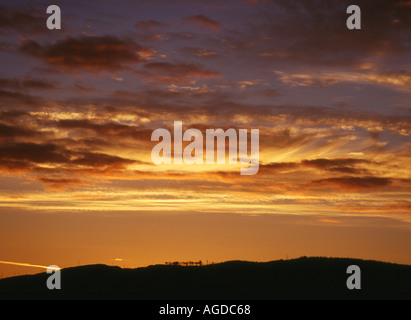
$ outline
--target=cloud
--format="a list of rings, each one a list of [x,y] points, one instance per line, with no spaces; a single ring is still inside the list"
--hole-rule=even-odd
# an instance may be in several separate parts
[[[281,71],[274,71],[275,74],[280,81],[287,85],[292,86],[298,86],[321,87],[328,87],[333,85],[339,82],[341,78],[330,76],[319,75],[303,74],[297,74],[285,73]]]
[[[386,1],[382,0],[360,0],[355,3],[361,8],[362,18],[362,29],[357,32],[348,30],[346,26],[347,15],[346,8],[352,3],[348,1],[330,0],[325,5],[322,1],[280,0],[262,6],[267,13],[261,12],[259,20],[249,24],[249,31],[243,34],[243,40],[266,38],[270,40],[258,47],[260,57],[270,60],[286,60],[305,64],[335,66],[348,66],[357,67],[372,57],[377,57],[382,60],[389,55],[396,56],[406,56],[409,49],[408,44],[410,33],[410,24],[411,7],[403,5],[405,1],[401,0]],[[275,14],[275,19],[271,18]]]
[[[300,164],[296,162],[275,162],[271,163],[265,164],[260,164],[259,168],[259,172],[263,174],[265,174],[269,172],[284,171],[289,170],[296,169],[300,167]]]
[[[52,65],[70,70],[85,70],[92,71],[107,70],[111,71],[127,69],[130,65],[140,63],[144,61],[143,56],[149,54],[150,50],[142,47],[134,42],[123,40],[115,36],[83,36],[75,38],[71,37],[49,44],[42,45],[34,40],[25,40],[20,45],[20,51],[26,54],[44,61]]]
[[[79,129],[91,130],[100,136],[106,136],[111,137],[115,136],[122,137],[129,137],[135,139],[150,141],[151,131],[146,128],[139,126],[131,126],[123,124],[111,122],[101,123],[97,123],[93,121],[86,119],[68,119],[64,120],[60,120],[56,122],[56,126],[59,128],[72,130]]]
[[[92,139],[60,139],[44,140],[51,136],[27,129],[0,123],[0,172],[11,174],[25,173],[26,179],[42,182],[48,190],[64,190],[73,188],[79,185],[89,185],[93,176],[102,179],[108,179],[113,176],[123,177],[127,174],[129,165],[152,165],[143,161],[130,159],[96,150],[105,147],[112,148],[112,144],[108,146]],[[31,139],[43,141],[34,143],[23,141]],[[116,148],[120,147],[116,143]]]
[[[180,52],[183,54],[190,56],[194,56],[200,58],[206,58],[210,59],[211,58],[215,58],[219,56],[219,53],[214,50],[196,47],[184,46],[186,47],[181,48]]]
[[[10,32],[11,30],[20,33],[29,34],[33,34],[41,32],[47,32],[48,30],[45,26],[46,15],[41,15],[40,13],[29,6],[25,7],[15,7],[0,5],[0,33]]]
[[[148,30],[150,31],[155,28],[159,28],[166,27],[167,25],[167,24],[154,20],[147,20],[143,21],[140,21],[134,26],[138,29]]]
[[[36,132],[30,129],[11,125],[4,124],[0,123],[0,140],[5,139],[7,139],[19,137],[32,137],[36,135]]]
[[[39,177],[41,178],[36,178],[36,180],[46,184],[47,188],[46,189],[51,191],[52,190],[58,190],[56,191],[66,190],[78,185],[86,183],[83,180],[75,178],[57,178]]]
[[[218,22],[202,14],[197,14],[199,15],[192,15],[184,19],[199,25],[204,26],[211,29],[215,31],[217,31],[221,28],[221,24]]]
[[[9,109],[19,107],[37,107],[41,105],[41,104],[45,105],[44,99],[40,97],[25,93],[18,92],[7,90],[0,89],[0,106]]]
[[[181,94],[186,95],[184,96],[200,95],[204,95],[213,92],[206,84],[204,84],[200,86],[182,85],[170,84],[168,87],[168,92],[172,93]]]
[[[310,140],[309,134],[302,132],[292,132],[289,127],[285,129],[279,129],[274,131],[272,130],[266,133],[263,131],[260,133],[261,137],[261,149],[267,148],[274,149],[293,148],[297,148],[300,146],[307,144]],[[262,113],[262,117],[264,118],[264,113]]]
[[[342,177],[338,177],[314,180],[308,185],[311,187],[334,188],[338,188],[347,191],[357,191],[368,190],[378,188],[386,187],[391,185],[393,181],[391,178],[381,177],[368,176],[360,177],[355,177],[346,176]]]
[[[395,71],[389,70],[387,71],[382,71],[374,73],[368,74],[363,75],[364,80],[374,83],[394,87],[407,92],[411,92],[411,72],[403,70]]]
[[[304,160],[300,163],[306,167],[311,167],[325,170],[335,172],[339,172],[353,174],[363,174],[368,172],[368,170],[363,168],[356,168],[357,165],[364,164],[369,164],[373,162],[363,159],[348,158],[330,159],[326,159],[322,158],[320,159],[308,160]]]
[[[72,150],[68,148],[59,146],[55,144],[47,142],[43,143],[21,142],[6,142],[0,145],[0,162],[3,164],[7,163],[19,169],[25,168],[30,169],[44,165],[53,165],[46,168],[59,173],[59,169],[73,169],[85,167],[98,168],[108,167],[118,169],[123,169],[125,165],[139,163],[139,161],[124,158],[117,156],[96,152],[80,150]],[[14,134],[18,136],[30,134],[32,132],[18,132],[14,127]],[[9,132],[13,129],[7,128]]]
[[[30,116],[30,114],[24,111],[18,110],[9,110],[11,111],[6,111],[0,112],[0,118],[2,122],[3,120],[6,124],[11,122],[15,122],[15,121],[25,117]]]
[[[206,69],[203,65],[199,64],[183,63],[155,62],[144,64],[144,68],[149,72],[140,72],[140,75],[161,82],[187,83],[190,79],[207,78],[217,78],[222,77],[220,73]]]
[[[100,153],[86,152],[82,152],[77,154],[77,158],[71,161],[72,164],[76,165],[92,167],[96,167],[99,168],[108,166],[112,168],[114,167],[119,168],[124,168],[124,165],[132,164],[138,161],[123,158],[116,156],[109,155]]]
[[[50,81],[41,79],[37,79],[26,77],[22,77],[18,78],[0,78],[0,88],[7,88],[17,90],[30,90],[28,89],[40,90],[55,89],[56,85]]]
[[[338,158],[332,159],[321,158],[317,159],[311,159],[313,160],[306,159],[299,162],[274,162],[260,165],[260,171],[264,171],[268,175],[270,171],[274,173],[281,171],[297,170],[298,169],[311,168],[318,169],[330,172],[338,172],[350,174],[367,174],[368,170],[364,168],[358,168],[357,165],[368,165],[373,163],[372,161],[364,159],[346,158]]]
[[[0,159],[0,171],[7,173],[14,173],[27,172],[31,171],[34,167],[30,162],[26,160],[6,159],[2,157]]]
[[[39,164],[46,163],[64,163],[69,161],[66,151],[56,145],[49,143],[40,144],[36,143],[26,142],[20,142],[16,143],[7,143],[0,145],[0,160],[6,159],[7,160],[11,160],[26,161]]]
[[[342,82],[373,84],[381,85],[391,87],[401,91],[410,92],[411,90],[411,73],[404,70],[395,71],[391,70],[381,71],[370,69],[372,70],[364,70],[360,72],[320,72],[292,73],[275,70],[274,73],[281,82],[289,86],[295,87],[300,86],[305,87],[326,88]]]

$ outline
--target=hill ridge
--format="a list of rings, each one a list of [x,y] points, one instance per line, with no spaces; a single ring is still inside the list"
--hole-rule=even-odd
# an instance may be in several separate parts
[[[309,257],[303,256],[295,259],[258,262],[242,260],[231,260],[219,263],[200,266],[179,266],[158,264],[145,267],[129,268],[99,264],[70,267],[61,269],[62,290],[47,290],[46,283],[49,274],[43,273],[0,279],[0,299],[136,299],[171,300],[224,299],[233,300],[242,299],[411,299],[411,266],[388,262],[350,258],[328,257]],[[353,264],[359,266],[361,271],[361,290],[349,290],[346,285],[348,276],[347,267]]]

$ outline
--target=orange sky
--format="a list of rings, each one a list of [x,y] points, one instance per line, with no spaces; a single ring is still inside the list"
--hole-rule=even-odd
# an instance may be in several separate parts
[[[178,260],[222,261],[235,259],[263,261],[298,257],[304,255],[351,257],[411,264],[411,183],[411,132],[410,7],[403,1],[382,2],[380,7],[366,0],[361,1],[363,29],[350,31],[345,26],[347,1],[331,1],[321,9],[309,1],[245,1],[238,0],[219,5],[202,2],[125,2],[103,1],[98,9],[76,1],[62,5],[62,30],[45,29],[47,2],[17,5],[10,1],[2,5],[0,95],[0,276],[39,272],[41,268],[5,263],[9,262],[66,267],[80,264],[101,263],[133,267]],[[183,130],[197,127],[204,135],[206,129],[259,129],[259,172],[251,176],[240,175],[240,165],[153,165],[150,152],[157,142],[151,140],[151,133],[157,128],[168,128],[172,134],[174,121],[183,121]]]

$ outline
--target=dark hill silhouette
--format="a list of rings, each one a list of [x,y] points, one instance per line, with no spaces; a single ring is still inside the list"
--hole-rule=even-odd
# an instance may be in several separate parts
[[[343,258],[302,257],[297,259],[262,262],[232,261],[199,267],[159,265],[133,269],[123,269],[119,267],[103,265],[90,265],[61,269],[61,290],[49,290],[46,286],[46,280],[50,275],[46,273],[13,277],[0,280],[0,299],[126,299],[159,300],[186,300],[209,299],[213,300],[272,299],[411,299],[411,266],[374,261]],[[349,276],[346,272],[348,265],[358,265],[361,269],[361,290],[349,290],[345,285]]]

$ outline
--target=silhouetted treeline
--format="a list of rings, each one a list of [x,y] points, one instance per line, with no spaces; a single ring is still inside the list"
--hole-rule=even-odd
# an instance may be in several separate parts
[[[203,263],[200,259],[198,262],[188,261],[178,262],[180,261],[170,262],[165,262],[165,265],[182,266],[202,266],[203,264]]]

